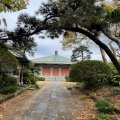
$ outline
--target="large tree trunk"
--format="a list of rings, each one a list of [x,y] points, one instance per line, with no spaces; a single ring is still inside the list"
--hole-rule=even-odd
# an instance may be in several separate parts
[[[119,73],[120,75],[120,65],[117,60],[116,58],[107,45],[106,45],[97,38],[91,34],[89,35],[88,35],[90,39],[91,39],[104,50],[111,60],[114,65],[116,69]]]
[[[117,58],[116,51],[114,47],[112,46],[112,42],[114,41],[110,41],[109,44],[110,47],[115,57]]]
[[[102,57],[102,58],[105,63],[107,63],[107,59],[105,53],[105,51],[100,47],[99,46],[100,50],[101,53]]]

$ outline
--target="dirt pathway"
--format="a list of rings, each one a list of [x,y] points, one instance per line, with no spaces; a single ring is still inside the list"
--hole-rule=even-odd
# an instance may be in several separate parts
[[[86,106],[87,108],[87,104],[85,105],[84,103],[81,102],[81,103],[75,99],[71,97],[70,93],[65,86],[64,86],[59,82],[51,82],[48,84],[31,96],[31,92],[29,98],[25,103],[25,100],[26,98],[19,99],[18,104],[21,103],[21,105],[19,108],[13,109],[9,107],[2,113],[2,116],[0,120],[76,120],[78,119],[77,112],[79,112],[79,108],[81,111],[83,108],[83,104],[84,104],[84,108]],[[13,104],[12,106],[17,103],[16,102],[15,104],[13,100]]]

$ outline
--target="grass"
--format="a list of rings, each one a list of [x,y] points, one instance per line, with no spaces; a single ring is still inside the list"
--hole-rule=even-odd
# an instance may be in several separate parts
[[[46,85],[52,81],[37,81],[38,86],[39,85],[43,85],[41,86]]]
[[[70,88],[71,88],[75,86],[76,84],[76,82],[72,82],[60,81],[62,85],[63,84],[65,87]]]
[[[114,111],[114,107],[109,105],[109,103],[107,101],[103,100],[97,100],[95,103],[95,105],[98,111],[102,113],[109,113]]]
[[[85,95],[81,97],[80,100],[83,100],[91,98],[91,96],[87,95]]]

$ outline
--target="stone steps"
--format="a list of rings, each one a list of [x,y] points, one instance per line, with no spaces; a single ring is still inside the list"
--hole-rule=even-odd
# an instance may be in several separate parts
[[[46,81],[47,80],[58,81],[65,80],[65,77],[63,76],[45,76]]]

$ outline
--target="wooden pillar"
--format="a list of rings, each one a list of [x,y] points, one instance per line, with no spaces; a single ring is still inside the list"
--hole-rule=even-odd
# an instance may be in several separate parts
[[[51,70],[50,68],[51,75],[52,77],[53,69],[52,64],[51,66]]]
[[[21,84],[23,84],[23,75],[24,65],[22,65],[21,70]]]
[[[42,70],[43,66],[41,64],[40,70],[41,68],[41,76],[43,76],[43,74]]]
[[[61,66],[59,66],[59,76],[61,76]]]
[[[19,66],[19,70],[18,81],[19,86],[21,82],[21,66]]]

